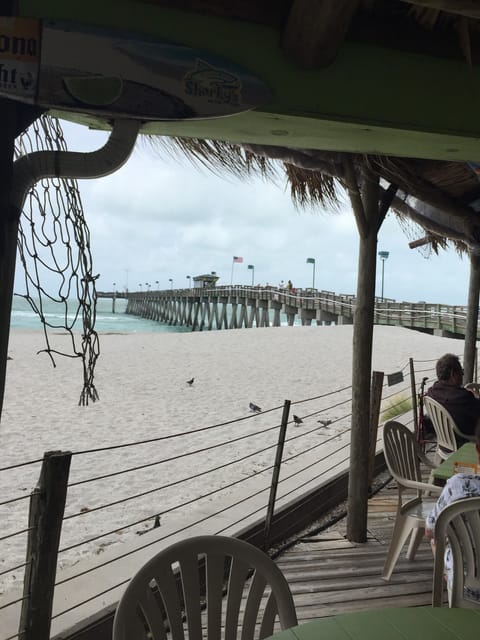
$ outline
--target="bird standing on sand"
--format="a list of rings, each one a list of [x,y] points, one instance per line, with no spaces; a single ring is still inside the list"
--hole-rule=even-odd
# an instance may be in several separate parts
[[[316,422],[320,423],[323,427],[326,427],[332,423],[332,420],[323,420],[321,419]]]
[[[293,418],[295,425],[299,426],[298,425],[303,423],[303,420],[299,417],[295,415],[293,415]]]
[[[194,379],[195,378],[192,378],[186,381],[188,385],[191,385],[189,386],[193,385]]]
[[[252,402],[250,402],[249,405],[249,407],[252,412],[257,412],[255,413],[261,412],[261,408],[257,405]]]

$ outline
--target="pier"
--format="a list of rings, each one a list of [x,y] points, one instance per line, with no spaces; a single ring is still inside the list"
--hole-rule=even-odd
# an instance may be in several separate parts
[[[228,286],[224,287],[194,288],[129,292],[98,292],[98,298],[112,298],[112,312],[115,312],[115,299],[127,299],[126,313],[166,324],[190,327],[192,331],[281,326],[283,317],[289,327],[299,323],[303,325],[322,324],[353,324],[356,302],[355,296],[311,289],[286,290],[273,287]],[[375,298],[375,324],[396,325],[449,337],[464,337],[465,333],[467,307],[420,302],[414,303]]]

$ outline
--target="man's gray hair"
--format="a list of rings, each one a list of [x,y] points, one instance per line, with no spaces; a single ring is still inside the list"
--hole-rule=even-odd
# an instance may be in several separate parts
[[[436,364],[436,372],[438,380],[448,380],[452,372],[455,373],[462,371],[462,366],[459,359],[455,354],[448,353],[439,358]]]

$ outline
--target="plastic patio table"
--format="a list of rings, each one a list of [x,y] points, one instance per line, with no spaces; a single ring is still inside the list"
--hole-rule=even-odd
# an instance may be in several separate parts
[[[478,457],[474,443],[466,443],[453,453],[436,468],[433,472],[434,483],[438,485],[443,486],[448,479],[454,474],[454,466],[455,462],[464,462],[476,464],[478,463]]]
[[[387,608],[341,614],[323,618],[284,630],[271,636],[271,640],[425,640],[431,638],[438,640],[471,640],[478,637],[480,626],[480,610],[457,608],[422,606],[409,608]]]

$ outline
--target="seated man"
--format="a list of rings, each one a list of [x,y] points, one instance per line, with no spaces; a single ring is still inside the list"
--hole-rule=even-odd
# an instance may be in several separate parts
[[[477,471],[477,474],[471,474],[457,473],[448,479],[433,509],[426,518],[425,535],[429,538],[431,538],[432,550],[435,554],[433,539],[435,524],[439,514],[446,506],[455,501],[467,498],[480,496],[480,476]],[[453,576],[453,560],[451,550],[447,543],[445,550],[445,576],[450,590]],[[480,590],[472,588],[465,588],[464,593],[465,597],[476,602],[480,602]],[[476,447],[478,458],[479,471],[480,469],[480,422],[479,420],[475,433]]]
[[[436,364],[437,381],[427,390],[427,395],[443,405],[450,413],[458,429],[464,434],[470,436],[474,434],[475,427],[480,416],[480,399],[476,398],[473,393],[462,386],[463,380],[463,369],[457,356],[447,353],[440,358]],[[456,435],[457,447],[468,441]]]

